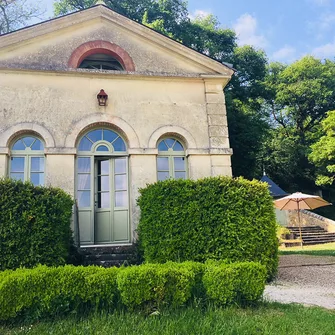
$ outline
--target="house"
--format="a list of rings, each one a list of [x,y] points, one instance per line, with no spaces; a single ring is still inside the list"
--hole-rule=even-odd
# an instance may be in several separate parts
[[[136,205],[138,189],[156,181],[168,178],[200,178],[208,176],[231,175],[231,149],[229,143],[225,101],[223,90],[234,72],[231,68],[193,50],[119,14],[102,5],[97,5],[90,8],[44,22],[0,36],[0,175],[32,182],[36,185],[50,185],[62,188],[76,199],[81,245],[121,245],[132,243],[140,212]]]

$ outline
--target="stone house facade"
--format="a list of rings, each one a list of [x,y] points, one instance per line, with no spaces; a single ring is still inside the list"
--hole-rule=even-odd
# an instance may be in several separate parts
[[[225,103],[223,90],[233,74],[232,69],[204,55],[198,53],[148,28],[112,11],[103,5],[97,5],[88,9],[48,21],[0,36],[0,175],[30,181],[37,185],[50,185],[62,188],[77,200],[81,245],[129,244],[133,241],[139,213],[136,203],[139,189],[149,183],[168,178],[200,178],[208,176],[231,175],[231,151],[229,143]],[[99,103],[97,96],[103,90],[109,98]]]

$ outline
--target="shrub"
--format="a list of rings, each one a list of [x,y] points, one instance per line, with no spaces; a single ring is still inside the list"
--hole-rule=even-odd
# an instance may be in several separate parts
[[[186,303],[190,298],[192,294],[192,290],[195,286],[195,272],[188,266],[180,266],[174,263],[167,263],[165,264],[146,264],[139,266],[134,266],[126,268],[118,274],[117,282],[120,293],[122,303],[131,309],[138,307],[160,307],[164,305],[180,306]]]
[[[240,263],[228,264],[220,263],[222,264],[209,263],[206,268],[203,278],[204,287],[208,298],[218,304],[222,305],[229,304],[233,302],[243,304],[254,302],[260,299],[264,291],[266,278],[266,268],[261,264],[253,262],[242,262]]]
[[[169,262],[164,264],[146,264],[124,268],[110,268],[73,266],[55,267],[39,266],[33,269],[27,269],[7,270],[0,273],[0,320],[6,320],[18,318],[32,320],[69,313],[81,313],[87,311],[102,309],[108,311],[125,306],[131,310],[139,308],[143,310],[166,307],[178,307],[193,301],[205,301],[210,300],[218,304],[239,303],[249,303],[259,299],[264,289],[266,274],[265,267],[257,263],[246,263],[226,264],[222,262],[211,261],[205,264],[192,262],[178,263]]]
[[[39,264],[45,264],[51,266],[65,264],[69,252],[71,237],[70,220],[72,213],[72,208],[73,202],[70,196],[60,189],[48,187],[35,187],[29,183],[25,183],[8,179],[0,179],[0,270],[9,269],[14,269],[20,267],[33,267]]]
[[[32,318],[62,314],[73,311],[78,312],[88,309],[97,309],[102,307],[109,310],[115,306],[117,293],[116,278],[119,269],[115,268],[105,269],[97,267],[77,267],[67,266],[54,268],[52,267],[40,266],[33,269],[18,269],[15,271],[10,271],[0,277],[0,320],[5,320],[23,315]]]
[[[152,184],[141,190],[138,201],[141,211],[140,223],[138,228],[140,243],[146,261],[162,263],[168,261],[191,261],[204,262],[208,259],[220,260],[224,259],[230,262],[249,261],[258,261],[266,266],[269,279],[275,275],[278,262],[277,250],[278,244],[276,237],[276,224],[273,203],[266,184],[255,180],[249,181],[242,178],[216,177],[194,181],[190,180],[169,180]]]

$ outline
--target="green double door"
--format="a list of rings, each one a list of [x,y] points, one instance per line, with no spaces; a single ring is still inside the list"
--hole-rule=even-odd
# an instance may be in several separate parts
[[[80,239],[82,245],[94,245],[120,243],[126,243],[130,241],[129,220],[128,172],[127,157],[116,157],[92,156],[90,157],[78,157],[77,162],[77,188],[78,212]]]

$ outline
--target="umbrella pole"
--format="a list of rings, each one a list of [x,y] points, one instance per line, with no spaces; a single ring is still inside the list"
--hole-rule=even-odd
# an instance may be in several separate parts
[[[303,248],[302,233],[301,226],[300,211],[299,205],[299,201],[297,202],[298,212],[298,217],[299,229],[300,237],[301,243],[300,241],[301,245],[301,248]]]

